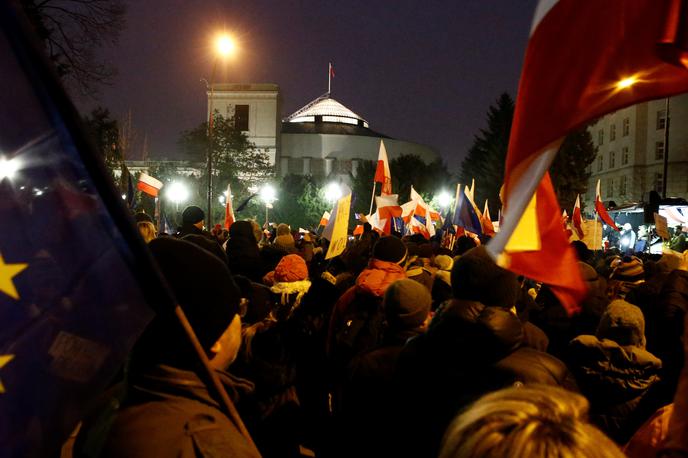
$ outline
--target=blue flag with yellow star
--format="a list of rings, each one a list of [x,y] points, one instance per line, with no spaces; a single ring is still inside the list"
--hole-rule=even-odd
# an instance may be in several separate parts
[[[153,290],[160,282],[121,198],[97,157],[80,134],[78,116],[50,70],[27,42],[26,27],[8,1],[0,3],[0,71],[3,87],[0,94],[0,456],[57,456],[62,444],[96,399],[118,374],[132,345],[153,314],[148,305],[162,298],[166,293]]]

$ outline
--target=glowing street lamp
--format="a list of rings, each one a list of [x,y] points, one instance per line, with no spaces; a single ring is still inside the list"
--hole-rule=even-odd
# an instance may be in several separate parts
[[[332,182],[325,187],[324,192],[324,197],[328,202],[333,203],[340,199],[342,196],[342,190],[338,183]]]
[[[269,223],[268,214],[268,209],[272,207],[273,202],[277,200],[277,196],[276,191],[270,184],[266,184],[260,191],[260,196],[261,200],[265,203],[265,211],[266,213],[265,226],[267,229]]]
[[[213,110],[214,86],[214,81],[219,58],[228,58],[236,52],[236,46],[234,41],[228,34],[221,34],[216,36],[214,45],[216,56],[214,60],[210,78],[210,82],[206,81],[206,86],[210,92],[208,116],[208,137],[207,160],[207,177],[208,181],[207,196],[207,221],[206,226],[211,228],[212,218],[212,151],[213,119],[214,121]]]
[[[0,181],[6,178],[12,180],[15,176],[19,168],[18,159],[6,159],[0,156]]]
[[[179,209],[179,204],[187,200],[189,196],[189,191],[187,187],[183,183],[175,181],[171,183],[167,189],[166,195],[169,200],[175,202],[177,212]]]
[[[444,209],[448,208],[451,204],[453,199],[452,195],[448,192],[446,191],[441,191],[437,197],[437,201],[440,207]]]

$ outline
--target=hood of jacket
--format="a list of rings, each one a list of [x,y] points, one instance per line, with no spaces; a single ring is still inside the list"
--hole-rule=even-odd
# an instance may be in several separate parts
[[[607,402],[620,402],[640,396],[654,383],[659,380],[659,372],[662,366],[661,360],[646,350],[636,346],[621,346],[612,340],[604,339],[600,340],[596,337],[591,335],[581,335],[572,340],[569,346],[570,366],[581,388],[586,395],[592,398],[601,399]]]
[[[376,259],[372,259],[367,268],[363,270],[356,280],[356,286],[359,291],[379,297],[382,297],[390,284],[398,280],[406,278],[405,270],[399,265],[391,262],[383,261]]]

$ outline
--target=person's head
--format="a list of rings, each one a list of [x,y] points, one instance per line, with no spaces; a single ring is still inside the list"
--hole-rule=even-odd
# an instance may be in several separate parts
[[[379,260],[397,264],[401,264],[405,261],[407,254],[407,249],[403,242],[399,238],[392,236],[387,236],[379,239],[375,244],[373,248],[372,257]]]
[[[211,253],[188,241],[171,238],[159,238],[152,241],[149,246],[153,256],[176,300],[183,310],[203,349],[215,368],[225,369],[238,353],[241,336],[240,310],[241,292],[234,281],[225,263]],[[137,344],[134,353],[134,360],[144,367],[157,364],[166,364],[180,369],[197,370],[200,363],[173,310],[163,310],[158,313]]]
[[[493,306],[505,308],[510,308],[515,305],[518,296],[519,286],[516,275],[498,266],[490,256],[485,247],[481,246],[469,250],[455,262],[451,272],[451,281],[453,294],[456,299],[482,302],[485,306]]]
[[[397,330],[412,330],[426,327],[432,302],[432,298],[427,288],[414,280],[406,279],[396,281],[389,286],[384,295],[384,309],[386,320],[390,328]]]
[[[456,241],[454,249],[454,255],[462,255],[469,250],[476,247],[477,245],[476,241],[472,238],[466,235],[459,237]]]
[[[543,458],[618,458],[625,456],[614,443],[599,430],[587,422],[588,402],[584,397],[557,387],[540,385],[533,385],[520,388],[512,387],[493,392],[482,397],[457,416],[446,431],[439,458],[491,458],[520,457]]]
[[[184,209],[182,216],[182,223],[184,226],[188,226],[192,225],[202,230],[205,214],[203,210],[197,206],[189,206]]]
[[[289,225],[288,225],[284,223],[280,223],[277,227],[277,236],[290,235],[291,235],[291,231]]]
[[[274,275],[274,281],[278,283],[289,282],[293,282],[307,280],[309,275],[308,269],[304,259],[300,256],[295,254],[290,254],[285,256],[280,260],[275,268]]]
[[[156,229],[152,222],[146,221],[137,222],[137,226],[140,233],[145,242],[148,243],[157,237],[157,233]]]
[[[617,343],[622,346],[636,346],[644,348],[646,344],[644,316],[640,308],[621,299],[617,299],[610,303],[601,318],[595,335],[599,339],[608,339]]]
[[[134,216],[134,218],[137,223],[142,222],[148,222],[152,223],[154,222],[152,217],[151,216],[144,212],[137,212]]]

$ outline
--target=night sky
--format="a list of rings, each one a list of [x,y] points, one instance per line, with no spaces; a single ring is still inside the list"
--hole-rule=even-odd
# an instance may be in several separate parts
[[[434,146],[455,172],[478,130],[484,126],[486,111],[502,92],[515,93],[536,0],[374,1],[369,0],[329,1],[252,0],[248,1],[170,0],[129,1],[126,27],[117,45],[101,53],[119,71],[113,85],[103,88],[98,104],[105,106],[119,119],[131,109],[132,123],[141,138],[146,133],[152,157],[177,157],[177,140],[181,131],[201,124],[206,114],[205,85],[199,79],[209,78],[214,57],[210,44],[214,31],[225,29],[239,40],[240,51],[217,75],[216,82],[275,83],[281,87],[283,118],[327,91],[327,65],[333,61],[336,75],[332,85],[332,97],[366,119],[372,129],[393,137]],[[78,103],[83,112],[95,103]]]

